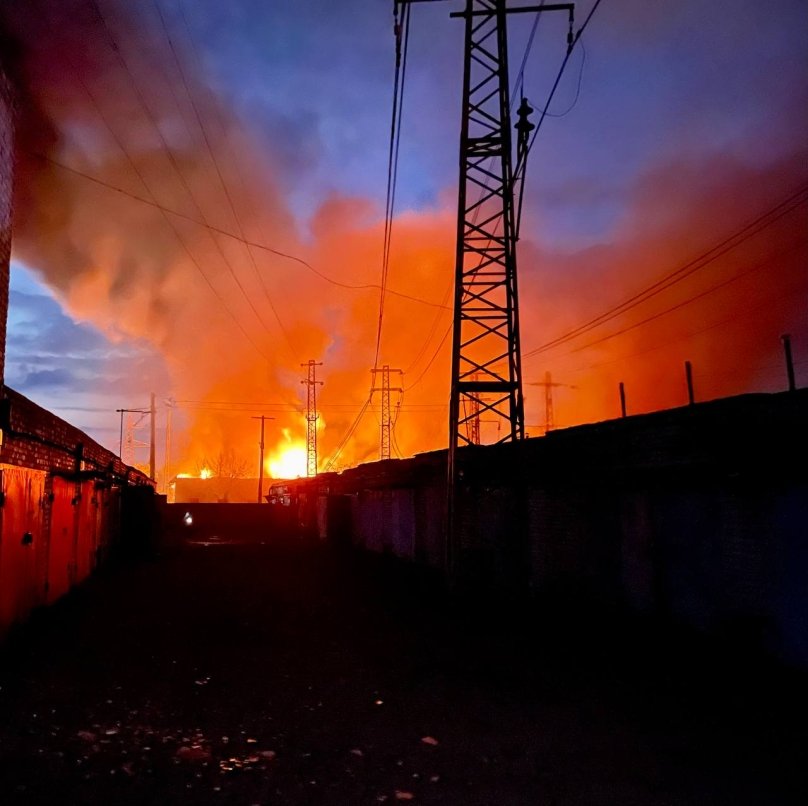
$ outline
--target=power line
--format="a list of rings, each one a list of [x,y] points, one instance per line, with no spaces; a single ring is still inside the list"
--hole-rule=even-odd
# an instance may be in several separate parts
[[[422,371],[413,383],[406,387],[404,391],[408,392],[420,383],[436,359],[445,342],[452,330],[453,324],[450,323],[429,361]]]
[[[549,109],[575,47],[581,40],[583,34],[602,1],[596,0],[593,5],[583,23],[568,46],[567,52],[562,62],[544,106],[540,117],[536,124],[531,138],[513,173],[512,185],[516,187],[517,182],[521,181],[524,188],[527,159],[544,121],[549,115]],[[519,237],[523,205],[523,194],[520,194],[516,222],[516,236]],[[583,73],[583,60],[579,80],[578,92],[580,92],[580,83]],[[577,101],[577,93],[573,106]],[[572,107],[564,113],[568,113]]]
[[[408,3],[403,9],[401,18],[399,20],[397,4],[394,8],[394,31],[396,39],[396,59],[394,75],[393,98],[387,173],[387,183],[381,280],[380,287],[378,323],[373,367],[378,368],[383,323],[386,289],[389,272],[389,266],[400,140],[409,35],[410,17],[410,7]]]
[[[415,357],[405,371],[405,375],[409,374],[415,368],[426,353],[428,347],[438,327],[442,310],[436,312],[426,338]],[[447,287],[442,300],[444,304],[447,302],[452,290],[451,282]],[[448,306],[446,306],[445,310],[448,310]]]
[[[246,240],[242,223],[220,168],[219,163],[213,150],[195,100],[191,92],[186,76],[170,35],[159,1],[153,0],[153,4],[157,12],[176,67],[184,89],[192,108],[208,154],[212,162],[237,228],[242,240]],[[291,339],[268,292],[249,245],[246,249],[252,265],[267,302],[287,343],[291,356],[297,360],[297,356]],[[174,95],[179,115],[184,118],[178,100]],[[166,75],[166,83],[174,94]]]
[[[537,123],[525,155],[525,159],[514,173],[516,177],[520,169],[524,169],[527,157],[537,137],[544,119],[549,115],[549,107],[559,86],[562,77],[565,71],[572,53],[602,1],[603,0],[595,0],[593,5],[579,30],[578,30],[569,46],[558,72],[539,119]]]
[[[156,133],[169,162],[202,220],[207,223],[206,217],[195,197],[179,166],[172,150],[165,138],[156,119],[149,108],[133,74],[96,0],[89,0],[96,14],[104,29],[110,45],[118,61],[126,73],[139,104],[145,113]],[[222,258],[229,273],[238,287],[256,318],[268,333],[270,332],[263,318],[247,292],[229,260],[211,231],[211,240]]]
[[[586,322],[547,342],[526,352],[524,358],[542,353],[569,341],[634,308],[708,266],[717,259],[749,239],[808,201],[808,184],[804,184],[795,192],[769,210],[743,226],[738,230],[712,247],[625,300]]]
[[[372,397],[372,390],[366,401],[360,410],[352,424],[334,452],[327,462],[325,468],[324,472],[328,472],[334,467],[346,445],[353,435],[361,420],[370,405]]]
[[[630,331],[695,302],[753,272],[765,267],[765,262],[754,265],[722,282],[652,315],[640,321],[574,349],[570,352],[578,352],[599,344]],[[800,248],[803,244],[798,244],[791,249],[777,255],[779,257],[793,252]]]
[[[681,334],[677,337],[639,351],[615,358],[597,362],[569,370],[568,372],[575,373],[582,372],[611,364],[623,362],[670,346],[684,340],[692,338],[731,323],[737,323],[740,319],[768,306],[775,300],[790,296],[796,290],[804,290],[797,284],[789,287],[765,301],[740,312],[736,310],[732,315],[724,318],[705,327]],[[572,355],[579,350],[573,350],[557,358],[559,359]]]
[[[523,79],[525,70],[535,37],[539,21],[542,17],[541,10],[545,4],[546,0],[541,0],[522,57],[520,68],[514,81],[510,97],[510,106],[513,111],[518,94],[521,85],[523,90]],[[439,316],[436,314],[426,338],[418,352],[405,373],[409,374],[419,362],[425,353],[438,325]],[[476,223],[481,207],[480,203],[489,187],[489,182],[487,178],[478,197],[478,205],[475,209],[472,219]],[[428,363],[427,368],[431,365],[437,356],[443,343],[448,336],[448,331],[442,339],[432,357]],[[442,308],[451,309],[445,304],[452,289],[451,282],[443,298]],[[423,372],[408,389],[413,388],[423,377]],[[481,256],[478,268],[482,265],[483,257]],[[488,160],[489,166],[493,161],[493,157]],[[580,92],[580,75],[578,92]]]
[[[378,284],[351,284],[336,280],[323,273],[303,259],[249,239],[243,239],[237,235],[224,229],[160,204],[155,200],[151,200],[91,175],[43,154],[28,151],[29,155],[49,163],[67,172],[72,173],[109,190],[116,192],[166,213],[188,221],[213,232],[227,237],[253,248],[259,249],[298,263],[323,280],[332,285],[350,290],[378,290],[382,287]],[[429,307],[450,310],[448,306],[388,288],[385,293]]]
[[[174,234],[181,247],[223,308],[243,335],[260,356],[269,360],[269,356],[257,345],[219,293],[182,237],[178,229],[167,216],[168,211],[158,203],[156,197],[146,181],[144,176],[110,123],[97,100],[75,66],[71,63],[72,70],[102,122],[146,192],[151,196],[152,201],[138,197],[145,203],[150,204],[160,210],[166,222]],[[38,154],[33,155],[61,167],[71,170],[53,160]],[[71,171],[83,176],[80,171]]]
[[[379,310],[373,366],[373,373],[378,369],[387,287],[397,175],[403,103],[404,84],[409,37],[410,11],[409,4],[405,5],[400,18],[398,3],[394,3],[394,31],[396,39],[396,58],[394,74],[389,151],[388,155],[387,180],[381,279],[379,286]],[[332,468],[355,431],[365,412],[371,403],[375,385],[371,382],[368,398],[347,433],[326,465],[326,471]]]

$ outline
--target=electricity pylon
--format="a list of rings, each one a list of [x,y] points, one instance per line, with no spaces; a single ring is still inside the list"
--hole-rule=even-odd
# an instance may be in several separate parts
[[[572,2],[508,7],[508,0],[466,0],[465,9],[449,15],[464,19],[465,28],[455,280],[449,435],[448,518],[447,566],[452,574],[458,447],[472,442],[475,431],[468,424],[484,410],[501,425],[497,442],[521,440],[524,436],[524,406],[522,386],[516,255],[515,191],[508,58],[507,16],[511,13],[536,13],[546,11],[567,11],[570,21],[568,44],[572,42]],[[530,109],[525,103],[519,113],[517,145],[520,168],[524,168]],[[395,4],[396,18],[399,5],[420,0],[400,0]]]
[[[307,399],[306,422],[307,439],[306,443],[307,455],[307,477],[316,476],[318,471],[317,452],[317,423],[318,417],[316,401],[316,385],[322,385],[321,381],[316,381],[316,366],[322,366],[322,362],[311,359],[307,363],[300,366],[307,368],[307,377],[300,382],[307,385]]]
[[[554,415],[553,388],[565,387],[572,389],[578,388],[573,385],[553,382],[551,373],[546,370],[543,382],[532,382],[528,385],[544,387],[545,393],[545,434],[555,429]]]
[[[401,369],[391,369],[388,364],[382,367],[372,369],[373,381],[372,392],[381,391],[382,398],[380,436],[380,448],[379,459],[383,460],[391,458],[392,428],[393,422],[391,413],[390,398],[390,392],[403,392],[403,387],[390,387],[390,373],[404,374]],[[377,374],[381,374],[381,386],[377,387],[376,382]]]
[[[466,0],[466,9],[453,15],[464,18],[465,30],[455,282],[450,417],[448,482],[449,492],[447,563],[450,574],[454,573],[457,465],[457,448],[471,443],[465,421],[484,411],[502,426],[497,442],[520,440],[525,436],[518,298],[512,128],[508,68],[507,13],[561,9],[561,5],[507,8],[507,0]],[[524,145],[530,109],[524,104],[519,117],[517,145]],[[564,4],[571,15],[572,4]],[[527,154],[518,154],[521,162]]]

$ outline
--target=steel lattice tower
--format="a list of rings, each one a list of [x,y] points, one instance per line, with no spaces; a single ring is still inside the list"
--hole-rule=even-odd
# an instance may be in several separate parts
[[[466,0],[465,10],[449,15],[465,19],[465,36],[459,166],[457,236],[450,405],[448,486],[449,490],[447,565],[452,573],[458,447],[472,444],[479,431],[479,416],[485,415],[498,424],[499,442],[520,440],[525,436],[520,341],[516,254],[515,184],[512,157],[512,131],[508,66],[507,14],[512,13],[537,13],[545,11],[566,11],[570,19],[569,44],[572,40],[573,3],[549,3],[508,7],[508,0]],[[520,111],[520,159],[526,158],[527,135],[533,126],[526,119],[531,110],[525,103]],[[403,4],[422,0],[398,0]]]
[[[300,382],[307,385],[306,431],[307,435],[306,445],[307,453],[307,477],[316,476],[318,471],[317,452],[317,423],[318,417],[316,401],[316,385],[322,385],[321,381],[316,381],[316,366],[322,366],[322,362],[311,359],[306,363],[300,366],[307,368],[307,377]]]
[[[403,392],[402,387],[391,387],[390,382],[391,373],[403,374],[401,369],[391,369],[388,364],[379,369],[370,370],[373,374],[373,392],[380,391],[382,396],[381,409],[380,442],[380,460],[391,459],[392,431],[393,423],[390,402],[390,392]],[[376,377],[381,373],[381,387],[376,387]]]
[[[449,443],[450,465],[453,470],[457,446],[471,443],[468,421],[482,411],[507,422],[501,441],[521,439],[524,434],[514,220],[511,123],[505,0],[467,0],[466,11],[458,13],[465,18],[465,45],[460,160]]]

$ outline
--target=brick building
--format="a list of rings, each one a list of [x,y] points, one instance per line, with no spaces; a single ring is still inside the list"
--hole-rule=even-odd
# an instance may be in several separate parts
[[[14,109],[11,83],[0,63],[0,383],[4,377],[6,330],[9,290],[9,267],[11,240],[11,227],[14,149],[14,128],[13,123]]]

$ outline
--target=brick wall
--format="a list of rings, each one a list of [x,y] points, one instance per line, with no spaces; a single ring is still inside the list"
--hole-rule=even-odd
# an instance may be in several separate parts
[[[0,385],[4,378],[4,367],[9,285],[9,264],[11,241],[12,187],[14,158],[13,143],[13,109],[11,85],[0,63]]]
[[[4,432],[3,444],[0,448],[0,463],[51,472],[70,473],[79,470],[109,474],[125,479],[128,484],[152,485],[145,474],[124,464],[116,455],[93,440],[79,429],[32,402],[12,389],[6,388],[0,411],[0,425]]]

